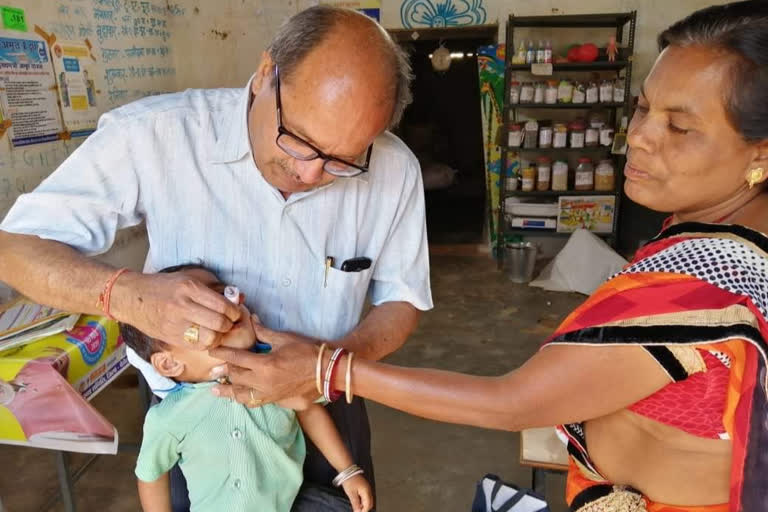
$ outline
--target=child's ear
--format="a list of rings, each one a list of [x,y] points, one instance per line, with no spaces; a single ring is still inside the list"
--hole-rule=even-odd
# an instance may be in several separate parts
[[[163,376],[173,378],[180,376],[185,371],[185,364],[182,362],[174,358],[172,352],[168,351],[160,351],[152,354],[150,360],[154,368]]]

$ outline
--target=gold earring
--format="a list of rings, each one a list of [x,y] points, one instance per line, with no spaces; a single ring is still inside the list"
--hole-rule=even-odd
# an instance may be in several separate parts
[[[757,168],[751,170],[748,176],[747,180],[750,190],[757,184],[762,181],[764,176],[765,170],[761,167]]]

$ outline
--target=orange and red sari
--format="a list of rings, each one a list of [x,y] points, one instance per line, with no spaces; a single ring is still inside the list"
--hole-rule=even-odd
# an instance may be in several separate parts
[[[703,507],[674,506],[651,502],[637,490],[613,485],[602,477],[590,458],[581,424],[562,425],[561,430],[567,437],[570,465],[566,497],[573,511],[586,512],[605,510],[664,512],[747,512],[768,510],[768,378],[767,372],[768,351],[768,237],[744,227],[693,223],[686,223],[670,227],[639,251],[632,263],[602,286],[581,306],[568,317],[548,342],[553,344],[604,345],[633,344],[643,346],[669,374],[672,384],[629,408],[635,412],[701,437],[730,439],[733,445],[730,503]]]

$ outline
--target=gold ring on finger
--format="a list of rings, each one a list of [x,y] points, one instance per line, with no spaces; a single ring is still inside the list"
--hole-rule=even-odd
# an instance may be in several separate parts
[[[191,324],[184,332],[183,337],[184,341],[191,345],[195,345],[199,342],[200,328],[197,324]]]
[[[247,405],[250,407],[255,407],[260,405],[260,404],[264,401],[260,399],[256,399],[254,396],[254,389],[250,387],[249,391],[250,399]]]

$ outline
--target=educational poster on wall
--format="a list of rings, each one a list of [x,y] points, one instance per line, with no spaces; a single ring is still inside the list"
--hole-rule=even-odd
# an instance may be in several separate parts
[[[88,46],[82,43],[62,41],[55,41],[52,47],[52,58],[55,75],[58,86],[60,104],[65,127],[72,137],[87,136],[95,131],[99,114],[96,102],[96,87],[94,79],[96,75],[94,67],[95,61]]]
[[[34,34],[0,31],[0,103],[2,107],[2,115],[0,121],[5,129],[10,128],[11,143],[16,147],[57,140],[63,130],[56,97],[56,83],[46,41]]]
[[[327,0],[320,2],[323,4],[352,9],[359,11],[378,22],[380,22],[381,0]]]
[[[588,196],[576,197],[560,196],[557,228],[557,232],[572,232],[578,229],[583,228],[595,233],[612,233],[615,211],[615,196]]]

